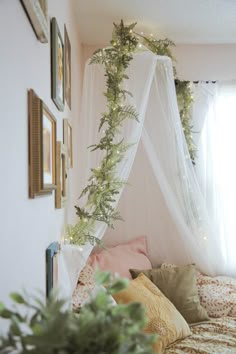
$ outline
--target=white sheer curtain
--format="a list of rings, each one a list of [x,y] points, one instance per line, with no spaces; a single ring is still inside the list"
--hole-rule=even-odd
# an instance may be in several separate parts
[[[152,81],[141,139],[138,152],[136,156],[133,169],[129,180],[131,187],[127,187],[122,195],[119,207],[126,222],[117,224],[115,231],[108,231],[106,239],[108,243],[117,243],[121,240],[126,240],[141,234],[146,234],[148,238],[149,254],[153,265],[166,261],[178,263],[195,262],[201,270],[212,274],[221,272],[217,260],[220,251],[214,241],[214,234],[209,219],[188,152],[181,124],[177,105],[171,61],[167,58],[157,58],[156,67]],[[128,84],[136,86],[136,91],[142,87],[136,76],[133,84],[131,79]],[[134,101],[137,102],[137,98],[134,93]]]
[[[130,182],[131,186],[126,186],[121,198],[118,207],[126,222],[116,222],[115,231],[108,230],[105,239],[108,244],[117,243],[133,238],[141,234],[146,234],[148,238],[149,253],[153,266],[165,261],[181,264],[189,262],[195,262],[201,270],[211,274],[223,272],[219,260],[221,256],[221,251],[215,237],[196,176],[190,159],[181,124],[177,105],[172,66],[171,60],[166,57],[156,56],[147,50],[135,54],[127,73],[129,78],[126,83],[126,88],[133,93],[133,98],[128,98],[128,102],[135,106],[139,114],[140,124],[130,119],[124,126],[121,133],[129,143],[136,143],[128,152],[125,158],[118,167],[117,172],[121,178]],[[102,157],[100,151],[89,152],[86,147],[99,141],[100,135],[97,131],[101,114],[106,108],[105,100],[103,94],[105,87],[104,72],[100,65],[86,65],[85,71],[81,118],[80,139],[81,153],[78,157],[81,165],[81,172],[79,179],[81,190],[85,187],[91,168],[99,166]],[[105,225],[97,224],[96,237],[102,238],[106,229]],[[90,245],[87,250],[87,255],[91,250]]]
[[[98,167],[101,161],[102,157],[101,151],[97,150],[91,153],[87,147],[99,141],[105,131],[98,132],[101,115],[106,109],[106,102],[103,93],[106,87],[103,67],[100,65],[90,65],[88,60],[85,66],[84,83],[83,87],[82,104],[80,126],[80,139],[79,143],[81,147],[79,159],[81,164],[79,179],[81,187],[81,191],[85,187],[91,172],[91,168]],[[132,104],[136,109],[139,114],[139,124],[134,120],[127,120],[122,128],[119,136],[117,136],[117,142],[124,138],[127,143],[135,143],[126,153],[125,158],[122,160],[117,169],[117,174],[122,180],[127,181],[132,167],[141,136],[150,89],[157,61],[157,57],[147,52],[138,52],[135,56],[128,70],[129,79],[126,83],[126,89],[130,91],[135,98],[128,96],[127,100],[127,104]],[[98,222],[94,236],[102,238],[107,228],[106,224]],[[87,258],[93,246],[87,244],[84,248],[84,257]],[[120,195],[118,195],[115,205],[119,202]],[[77,201],[82,204],[86,199]],[[163,60],[161,57],[159,60]]]
[[[235,217],[234,211],[235,209],[236,187],[236,164],[235,160],[236,142],[235,136],[236,128],[236,82],[221,82],[223,83],[209,84],[199,83],[195,90],[195,100],[193,113],[194,123],[194,130],[199,132],[196,140],[198,151],[198,155],[196,167],[196,171],[200,186],[206,202],[210,217],[214,230],[215,243],[217,243],[221,251],[219,261],[223,273],[236,276],[236,263],[235,250],[236,246]]]

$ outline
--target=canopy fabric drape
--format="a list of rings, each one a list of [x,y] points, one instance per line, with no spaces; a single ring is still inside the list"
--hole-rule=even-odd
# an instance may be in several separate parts
[[[103,94],[106,86],[104,72],[102,65],[89,65],[89,59],[85,66],[85,70],[82,100],[80,127],[80,154],[79,158],[81,166],[79,178],[81,189],[85,187],[91,172],[91,168],[98,167],[103,156],[101,151],[97,150],[91,153],[88,146],[98,142],[104,133],[104,131],[98,131],[101,115],[106,109],[106,102]],[[126,121],[119,135],[117,135],[117,142],[123,138],[129,143],[135,143],[126,153],[125,158],[122,160],[117,169],[117,174],[122,180],[127,181],[131,170],[138,146],[141,135],[152,79],[156,65],[156,57],[148,55],[148,52],[135,56],[128,74],[130,78],[126,84],[126,89],[133,93],[133,97],[127,99],[127,104],[131,104],[135,106],[139,114],[139,124],[134,120],[130,120]],[[97,224],[95,236],[101,239],[106,231],[107,226],[103,223],[98,222]],[[87,257],[93,247],[86,245],[85,250],[85,257]],[[135,81],[137,78],[142,88],[138,88]],[[116,205],[118,203],[122,190],[117,197]],[[83,204],[85,202],[85,198],[78,201]],[[161,56],[159,60],[163,60]]]
[[[198,156],[195,169],[199,184],[206,203],[214,232],[215,242],[221,250],[220,256],[218,258],[223,273],[236,276],[236,259],[234,250],[236,245],[235,230],[235,218],[234,211],[235,207],[236,187],[235,182],[236,178],[235,155],[236,146],[235,139],[236,117],[236,82],[219,82],[214,84],[199,83],[194,90],[194,98],[193,116],[194,130],[199,133],[195,135],[198,152]]]
[[[133,104],[139,114],[139,123],[132,120],[127,121],[124,125],[121,132],[127,142],[135,144],[129,150],[117,170],[119,177],[131,184],[126,186],[119,201],[119,196],[116,202],[125,221],[115,223],[115,230],[107,230],[103,224],[97,224],[96,236],[102,238],[106,230],[106,234],[104,239],[107,244],[117,244],[143,234],[147,235],[150,259],[153,265],[157,265],[163,262],[173,262],[179,264],[195,262],[201,270],[211,274],[219,273],[220,269],[217,258],[220,254],[220,250],[215,242],[214,231],[211,227],[205,205],[187,148],[179,115],[177,104],[171,60],[167,57],[157,56],[147,50],[135,54],[127,72],[129,78],[126,82],[126,89],[133,93],[133,97],[127,98],[129,104]],[[85,186],[89,176],[91,167],[97,167],[102,157],[101,152],[97,151],[92,153],[87,150],[87,146],[96,143],[103,133],[98,133],[98,127],[101,113],[106,109],[106,103],[103,94],[105,87],[104,71],[100,65],[90,65],[86,63],[82,104],[80,135],[81,153],[79,157],[81,168],[79,181],[82,190]]]

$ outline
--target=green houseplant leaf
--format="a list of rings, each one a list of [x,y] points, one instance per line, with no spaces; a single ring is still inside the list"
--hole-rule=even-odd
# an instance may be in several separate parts
[[[110,294],[123,289],[127,284],[127,280],[116,278],[118,279],[112,280],[110,274],[97,272],[96,277],[99,284],[105,283],[106,289],[103,288],[97,292],[96,296],[91,297],[90,301],[84,305],[79,314],[65,309],[65,301],[57,299],[53,293],[45,303],[38,297],[31,297],[27,296],[27,299],[17,292],[10,296],[16,304],[14,311],[9,310],[0,302],[0,317],[8,319],[10,322],[9,330],[7,334],[0,337],[0,354],[14,353],[21,354],[74,354],[149,354],[153,353],[152,346],[155,336],[144,334],[143,330],[146,323],[145,313],[141,304],[137,303],[133,303],[125,305],[119,304],[115,306],[111,303]],[[22,317],[22,307],[26,316]],[[23,326],[21,322],[22,318],[24,321]]]

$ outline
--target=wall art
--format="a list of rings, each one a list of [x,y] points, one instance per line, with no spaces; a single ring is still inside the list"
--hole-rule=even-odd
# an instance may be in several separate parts
[[[48,12],[48,0],[21,0],[21,2],[25,10],[31,24],[36,35],[40,42],[45,43],[47,43],[49,38]]]
[[[65,89],[64,74],[64,46],[61,34],[55,16],[51,21],[51,82],[51,91],[52,99],[59,110],[62,111],[64,110]]]
[[[64,26],[64,39],[65,57],[65,99],[69,108],[71,109],[71,46],[66,26]]]
[[[63,122],[63,143],[65,144],[67,151],[67,168],[72,168],[73,166],[73,146],[72,131],[72,127],[68,119],[64,119]]]
[[[28,103],[29,135],[29,197],[32,198],[36,196],[51,193],[56,187],[56,120],[55,118],[44,103],[35,93],[32,89],[28,91]]]
[[[57,143],[56,150],[56,184],[57,188],[55,194],[55,207],[58,209],[64,207],[66,201],[67,195],[67,150],[65,145],[58,141]]]

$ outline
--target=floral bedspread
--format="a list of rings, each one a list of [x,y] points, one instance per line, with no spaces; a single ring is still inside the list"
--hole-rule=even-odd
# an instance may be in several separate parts
[[[180,354],[184,353],[195,354],[236,354],[236,317],[225,317],[221,318],[213,319],[210,321],[205,322],[191,327],[192,335],[183,340],[176,342],[166,349],[165,354]]]

